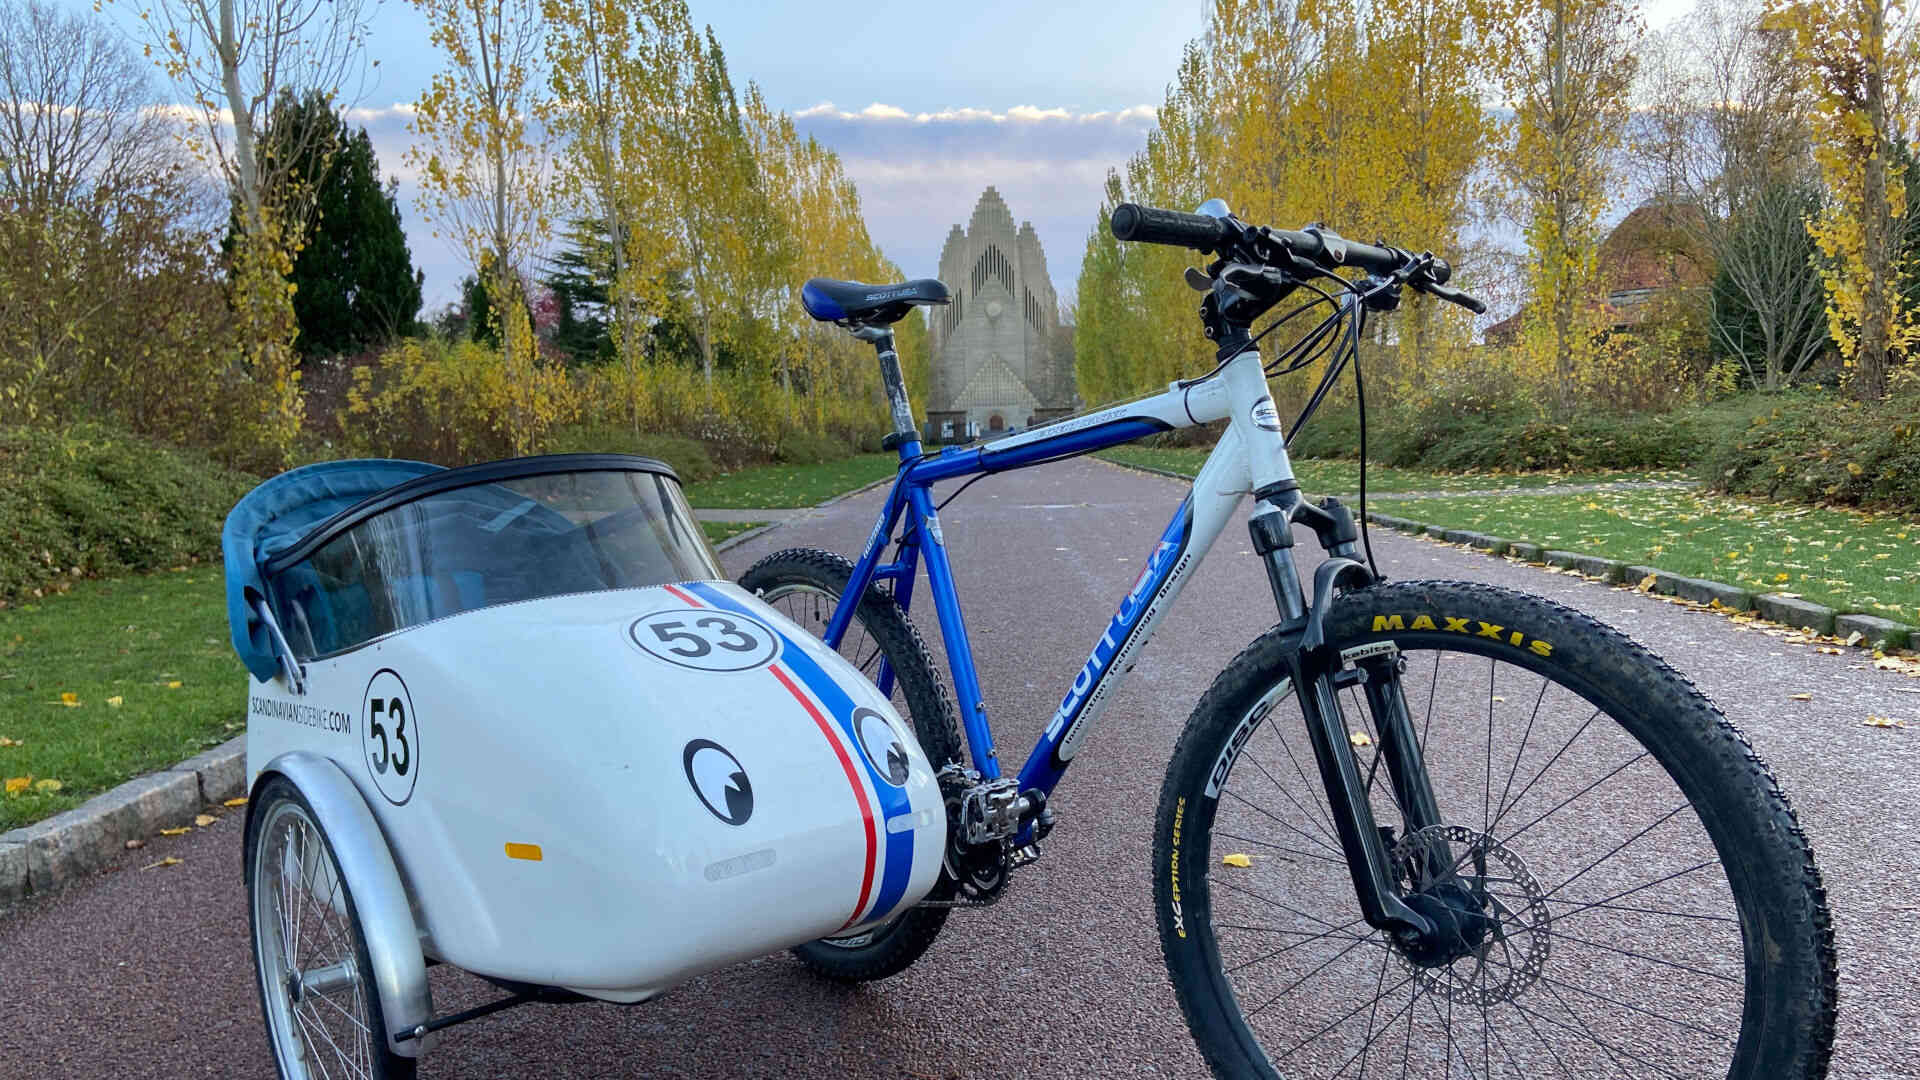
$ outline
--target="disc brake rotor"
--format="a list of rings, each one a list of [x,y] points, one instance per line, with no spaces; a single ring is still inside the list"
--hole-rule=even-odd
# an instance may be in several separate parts
[[[1449,875],[1481,906],[1492,927],[1473,949],[1445,964],[1430,967],[1415,962],[1405,949],[1396,944],[1393,953],[1426,991],[1456,1002],[1482,1007],[1512,1000],[1532,986],[1542,973],[1550,951],[1550,916],[1544,891],[1517,855],[1485,834],[1456,824],[1427,827],[1404,837],[1390,853],[1394,871],[1412,893],[1418,894],[1445,882]],[[1442,841],[1451,853],[1451,866],[1436,866],[1430,854],[1441,849]]]

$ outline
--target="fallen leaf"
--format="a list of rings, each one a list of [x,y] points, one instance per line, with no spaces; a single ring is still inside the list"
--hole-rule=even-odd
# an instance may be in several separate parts
[[[1357,747],[1365,747],[1371,745],[1373,741],[1369,734],[1363,731],[1355,731],[1350,733],[1349,739],[1352,746]]]
[[[60,704],[74,708],[80,704],[77,694],[74,692],[62,692],[60,695]]]
[[[178,689],[182,687],[182,682],[178,680],[168,681],[166,685],[168,689]]]
[[[144,847],[146,842],[144,840],[136,838],[125,841],[125,848],[129,850],[136,850]]]
[[[1649,592],[1653,589],[1656,582],[1656,575],[1652,574],[1648,574],[1639,581],[1637,588],[1641,593]]]
[[[1812,701],[1812,694],[1803,692],[1790,695],[1789,699],[1796,701]]]
[[[207,827],[219,820],[213,815],[203,813],[195,816],[194,824],[199,827]]]
[[[1250,868],[1252,864],[1251,857],[1243,853],[1234,853],[1223,856],[1222,864],[1242,868]]]
[[[1854,631],[1848,637],[1844,643],[1848,646],[1854,646],[1864,639],[1864,634],[1859,631]]]
[[[4,789],[7,796],[16,796],[26,790],[31,783],[31,777],[17,777],[4,779]]]
[[[248,801],[246,797],[236,797],[224,801],[222,805],[226,807],[235,807],[244,806]]]
[[[106,699],[106,703],[109,707],[118,708],[123,705],[123,696],[116,695]]]
[[[182,835],[189,833],[192,828],[183,826],[175,828],[165,828],[160,831],[161,835],[170,837]]]
[[[165,858],[141,868],[143,871],[158,868],[169,867],[182,864],[184,860],[177,857],[167,856]]]
[[[1903,728],[1907,726],[1906,721],[1870,714],[1864,722],[1865,726],[1884,728]]]
[[[54,794],[62,790],[64,786],[62,782],[56,779],[48,778],[36,781],[33,786],[36,792],[43,794]]]
[[[0,737],[0,748],[21,746],[23,743],[7,737]]]

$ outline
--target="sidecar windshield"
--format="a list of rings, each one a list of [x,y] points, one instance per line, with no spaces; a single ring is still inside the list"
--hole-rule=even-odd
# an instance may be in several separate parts
[[[721,578],[722,573],[670,470],[656,462],[610,455],[573,455],[492,463],[433,474],[389,489],[334,516],[265,567],[275,614],[297,657],[321,658],[428,621],[491,606],[567,594]],[[592,468],[554,468],[578,462]]]

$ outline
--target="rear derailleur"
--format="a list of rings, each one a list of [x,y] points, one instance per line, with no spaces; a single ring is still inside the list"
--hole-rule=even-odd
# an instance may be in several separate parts
[[[1051,831],[1054,821],[1044,793],[1034,788],[1022,793],[1015,778],[984,780],[979,772],[950,761],[937,775],[947,811],[948,833],[945,864],[948,875],[958,884],[958,895],[954,899],[921,901],[922,907],[982,907],[996,902],[1004,891],[1014,870],[1038,860],[1040,853],[1039,841]],[[1025,845],[1015,845],[1031,826],[1031,837]]]

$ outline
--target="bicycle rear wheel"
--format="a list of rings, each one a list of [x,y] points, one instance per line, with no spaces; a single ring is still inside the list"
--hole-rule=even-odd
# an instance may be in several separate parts
[[[883,661],[893,675],[890,697],[895,709],[911,723],[922,749],[936,770],[962,757],[962,745],[950,700],[936,675],[923,641],[891,596],[871,586],[856,609],[838,652],[870,679],[879,679]],[[906,969],[930,948],[949,914],[945,907],[914,907],[881,926],[847,937],[821,939],[794,947],[792,953],[816,973],[842,982],[865,982],[889,977]],[[853,565],[841,555],[818,549],[789,549],[767,556],[742,575],[739,584],[816,637],[823,636],[831,616],[850,579]],[[944,869],[928,898],[942,902],[958,895],[954,879]]]
[[[1376,586],[1338,598],[1325,621],[1331,646],[1385,681],[1397,674],[1443,822],[1409,837],[1363,689],[1338,694],[1371,807],[1388,840],[1398,892],[1455,913],[1460,935],[1439,952],[1395,940],[1362,922],[1276,631],[1259,638],[1218,677],[1189,720],[1164,783],[1154,840],[1158,920],[1171,979],[1198,1045],[1218,1076],[1603,1076],[1819,1078],[1825,1074],[1834,1024],[1835,963],[1824,888],[1797,820],[1766,766],[1707,698],[1646,650],[1584,615],[1535,597],[1464,583],[1418,582]],[[1443,842],[1449,866],[1428,854]]]

